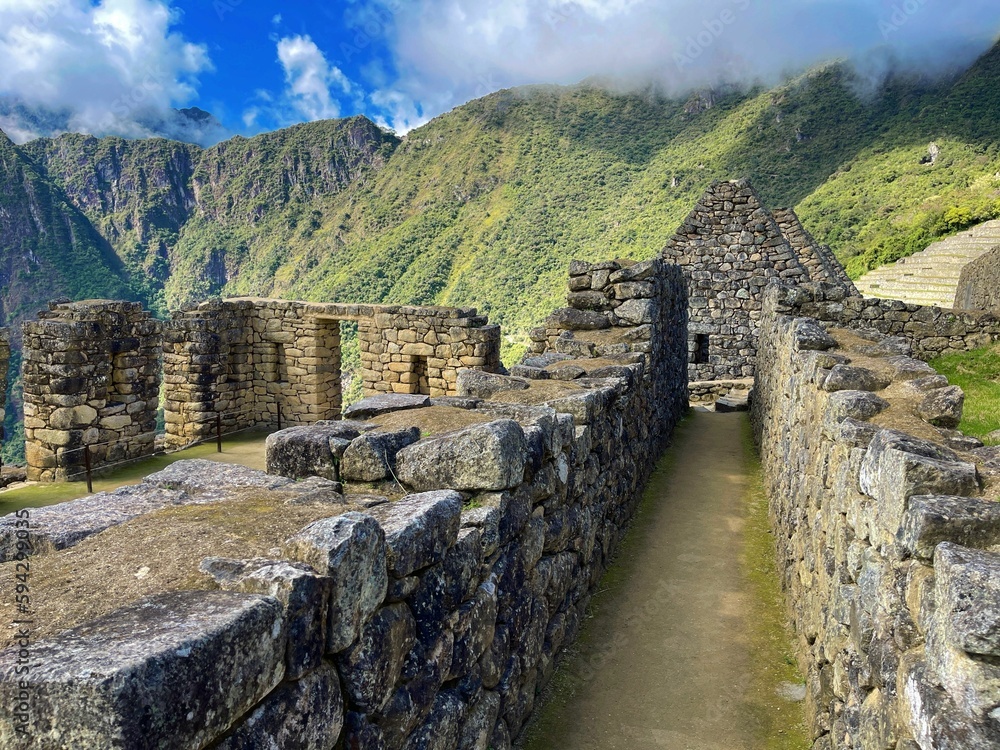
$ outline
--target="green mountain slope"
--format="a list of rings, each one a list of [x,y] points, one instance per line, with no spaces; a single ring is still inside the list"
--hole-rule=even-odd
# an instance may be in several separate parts
[[[685,100],[669,100],[649,91],[621,95],[595,85],[527,88],[498,92],[441,116],[400,140],[361,117],[306,124],[249,139],[236,138],[206,150],[164,140],[128,141],[69,135],[14,147],[41,180],[88,219],[97,247],[106,277],[162,310],[217,293],[295,296],[308,299],[476,304],[506,327],[511,357],[527,328],[560,302],[565,265],[570,258],[649,257],[657,253],[711,180],[750,176],[769,205],[793,205],[817,238],[832,245],[855,273],[910,252],[938,236],[1000,213],[1000,93],[1000,50],[993,50],[960,77],[938,82],[896,76],[875,93],[859,97],[862,85],[844,65],[830,64],[773,89],[702,91]],[[121,268],[107,266],[108,247]]]

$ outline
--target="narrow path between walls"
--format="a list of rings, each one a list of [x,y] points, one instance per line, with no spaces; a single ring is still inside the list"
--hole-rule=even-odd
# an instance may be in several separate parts
[[[521,746],[530,750],[644,750],[648,748],[679,750],[798,750],[809,747],[802,724],[801,681],[795,668],[767,525],[766,504],[755,477],[756,461],[749,442],[746,415],[694,412],[678,431],[675,442],[651,479],[633,527],[614,566],[607,572],[580,637],[559,668],[545,706],[541,707]]]

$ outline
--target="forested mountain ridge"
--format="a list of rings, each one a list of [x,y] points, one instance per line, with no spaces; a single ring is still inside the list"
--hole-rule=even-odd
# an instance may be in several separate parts
[[[507,327],[509,348],[522,341],[524,331],[558,303],[569,258],[648,257],[655,255],[712,180],[749,176],[770,206],[795,206],[809,229],[836,250],[855,274],[914,250],[934,238],[1000,214],[1000,52],[994,49],[961,75],[937,81],[896,74],[873,91],[845,64],[828,64],[772,89],[717,88],[670,100],[651,89],[621,93],[593,82],[570,87],[540,86],[501,91],[463,105],[398,139],[363,117],[308,123],[250,138],[236,137],[208,149],[161,139],[134,141],[69,134],[18,145],[0,139],[4,181],[0,195],[0,266],[7,274],[0,295],[4,322],[15,322],[51,297],[124,294],[148,302],[158,313],[213,294],[259,294],[318,299],[477,305]],[[10,282],[19,272],[28,284]]]

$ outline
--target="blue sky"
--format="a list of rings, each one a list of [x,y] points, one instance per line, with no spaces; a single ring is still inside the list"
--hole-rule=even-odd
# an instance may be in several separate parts
[[[196,106],[215,114],[223,128],[177,136],[208,143],[235,133],[248,135],[313,119],[364,114],[402,134],[459,104],[501,88],[532,83],[573,83],[596,76],[624,88],[655,85],[675,95],[721,81],[774,81],[828,59],[846,57],[855,60],[860,83],[876,83],[891,68],[900,66],[935,73],[967,64],[991,45],[1000,30],[1000,4],[993,0],[342,0],[326,3],[253,0],[0,0],[0,127],[17,141],[65,130],[138,137],[171,130],[171,108]]]

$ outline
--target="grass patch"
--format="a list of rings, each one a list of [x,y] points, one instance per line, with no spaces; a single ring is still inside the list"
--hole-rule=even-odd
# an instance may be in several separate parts
[[[768,498],[764,490],[762,468],[754,445],[749,419],[743,422],[745,453],[749,480],[746,493],[746,519],[742,565],[745,578],[751,593],[751,604],[749,641],[754,665],[754,682],[748,708],[763,731],[761,750],[805,750],[811,746],[804,719],[803,704],[790,702],[778,694],[783,685],[801,685],[804,681],[798,669],[793,647],[794,637],[787,620],[785,599],[780,584],[781,576],[777,566],[775,545],[768,514]]]
[[[218,454],[214,440],[190,448],[168,454],[162,454],[134,462],[94,478],[93,487],[95,492],[109,491],[125,485],[140,483],[146,476],[163,469],[178,460],[200,458],[243,465],[251,468],[263,470],[265,461],[264,444],[268,432],[255,430],[240,433],[223,439],[223,452]],[[34,484],[4,491],[0,495],[0,517],[24,508],[42,507],[79,498],[88,494],[85,481]]]
[[[966,395],[963,418],[958,428],[964,433],[981,439],[1000,428],[1000,343],[965,353],[948,354],[931,361],[930,365],[939,373],[947,377],[949,382],[962,388]],[[1000,440],[995,439],[987,442],[1000,445]]]

